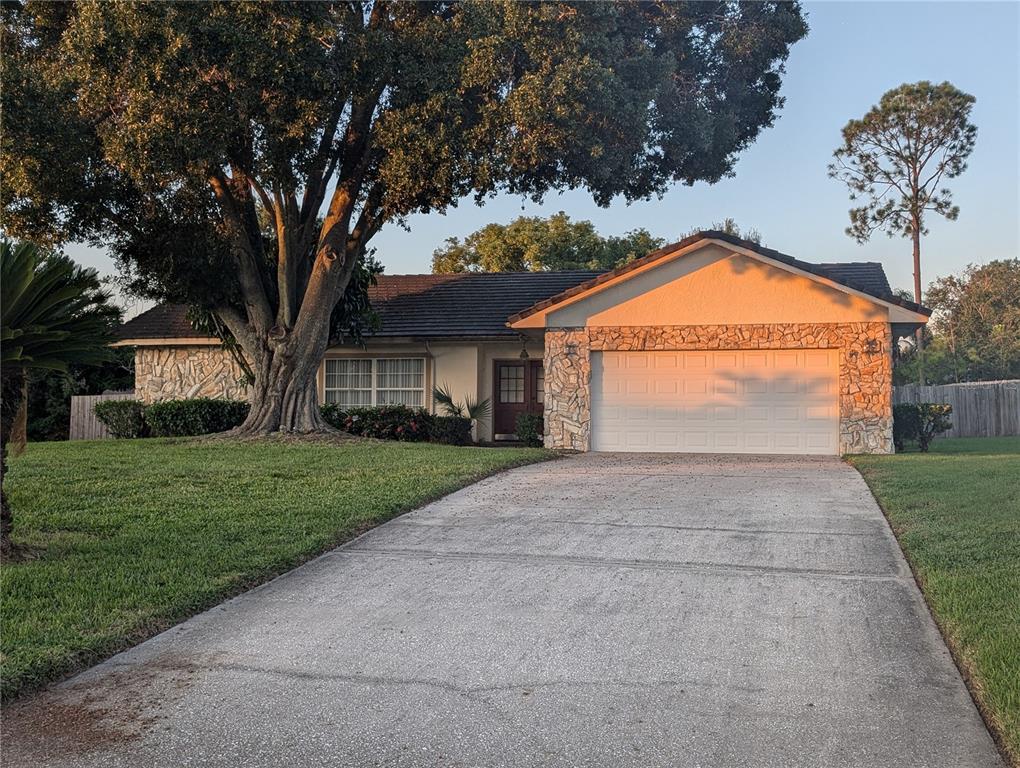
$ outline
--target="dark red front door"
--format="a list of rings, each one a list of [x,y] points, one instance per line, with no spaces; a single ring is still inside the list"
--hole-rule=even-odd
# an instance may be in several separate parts
[[[523,413],[542,414],[544,401],[544,373],[542,361],[520,360],[518,361],[496,361],[494,368],[494,404],[493,408],[494,434],[496,439],[512,437],[516,430],[516,418]]]

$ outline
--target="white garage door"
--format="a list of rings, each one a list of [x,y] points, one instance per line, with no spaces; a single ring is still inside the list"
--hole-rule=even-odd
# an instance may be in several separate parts
[[[838,350],[687,351],[681,352],[593,352],[592,357],[592,450],[623,451],[794,454],[836,454],[838,450]]]

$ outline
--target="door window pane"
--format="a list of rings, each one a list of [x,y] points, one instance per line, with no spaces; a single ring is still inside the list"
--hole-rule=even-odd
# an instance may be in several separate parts
[[[523,403],[525,396],[525,373],[523,365],[505,365],[500,367],[499,382],[499,403]]]

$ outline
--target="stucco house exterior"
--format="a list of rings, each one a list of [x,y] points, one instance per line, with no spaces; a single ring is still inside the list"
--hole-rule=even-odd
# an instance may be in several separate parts
[[[491,398],[494,415],[477,427],[480,441],[512,439],[518,413],[544,414],[546,447],[581,450],[825,454],[892,452],[892,352],[894,341],[926,323],[931,310],[894,296],[879,263],[811,263],[717,232],[701,232],[610,272],[559,272],[381,276],[370,297],[381,323],[363,347],[337,345],[329,348],[318,374],[320,400],[353,407],[397,403],[434,409],[432,387],[444,384],[456,398]],[[239,368],[217,340],[196,334],[181,307],[164,304],[123,324],[117,344],[136,348],[136,394],[144,401],[193,396],[244,397]]]

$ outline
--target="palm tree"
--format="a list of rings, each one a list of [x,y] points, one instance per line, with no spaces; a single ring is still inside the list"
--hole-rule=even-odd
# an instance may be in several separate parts
[[[70,362],[86,364],[102,362],[111,354],[107,345],[112,339],[112,331],[121,316],[119,310],[109,303],[110,295],[102,290],[97,271],[80,267],[65,255],[45,253],[32,243],[14,244],[5,240],[0,245],[0,395],[0,553],[10,555],[12,515],[2,485],[6,471],[7,445],[13,423],[23,396],[26,372],[31,369],[66,370]]]

